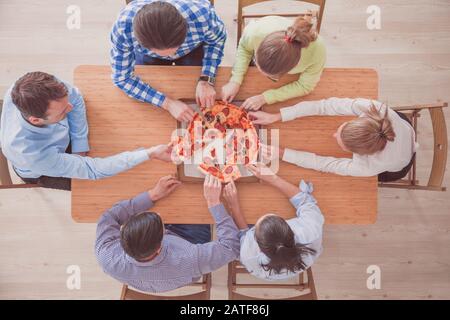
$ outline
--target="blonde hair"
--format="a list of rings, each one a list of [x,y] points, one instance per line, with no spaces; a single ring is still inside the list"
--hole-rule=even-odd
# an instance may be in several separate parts
[[[342,128],[341,135],[342,142],[349,151],[362,155],[371,155],[384,149],[388,141],[394,141],[396,135],[392,127],[392,124],[388,117],[388,108],[386,105],[386,110],[383,117],[381,114],[381,109],[383,106],[378,111],[373,103],[368,112],[363,116],[349,122]]]
[[[311,42],[317,40],[317,33],[314,29],[310,19],[304,18],[303,16],[297,18],[292,26],[291,26],[285,31],[278,31],[267,35],[259,46],[256,52],[256,62],[262,71],[270,75],[282,76],[294,68],[299,63],[301,56],[301,49],[308,47]]]

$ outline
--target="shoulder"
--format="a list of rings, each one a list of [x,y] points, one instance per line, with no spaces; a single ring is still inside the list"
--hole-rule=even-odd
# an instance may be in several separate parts
[[[206,18],[207,18],[212,14],[216,14],[209,0],[190,0],[192,1],[185,0],[174,0],[169,3],[177,8],[184,18],[190,21],[208,22]]]
[[[323,57],[323,59],[326,55],[326,47],[325,42],[324,42],[322,37],[319,35],[316,40],[310,43],[310,45],[306,48],[305,49],[306,51],[311,53],[314,57]]]

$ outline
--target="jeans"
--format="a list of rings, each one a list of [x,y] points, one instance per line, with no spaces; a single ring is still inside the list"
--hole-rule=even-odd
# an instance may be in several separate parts
[[[170,231],[176,234],[186,240],[194,244],[202,244],[210,242],[212,238],[211,229],[211,225],[197,224],[168,224],[164,226]]]
[[[188,54],[184,56],[174,60],[168,60],[156,58],[142,54],[142,53],[135,51],[135,65],[168,65],[191,66],[203,66],[203,55],[204,57],[203,45],[201,45],[195,49]]]

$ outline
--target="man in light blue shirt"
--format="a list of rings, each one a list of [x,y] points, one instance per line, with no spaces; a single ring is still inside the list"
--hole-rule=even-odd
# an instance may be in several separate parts
[[[170,161],[170,148],[165,145],[156,146],[152,148],[120,153],[106,158],[92,158],[85,155],[89,152],[88,135],[88,126],[84,101],[78,89],[44,72],[31,72],[22,77],[7,91],[4,100],[0,126],[0,144],[3,153],[10,162],[18,175],[27,183],[36,183],[44,187],[70,190],[70,178],[87,179],[99,179],[113,176],[121,172],[129,169],[147,160],[155,158],[165,161]]]

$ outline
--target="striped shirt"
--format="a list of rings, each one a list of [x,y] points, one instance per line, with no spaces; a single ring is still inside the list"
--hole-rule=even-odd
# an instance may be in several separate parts
[[[167,231],[163,236],[161,252],[150,262],[139,262],[126,254],[120,243],[120,228],[130,217],[147,210],[154,205],[146,191],[130,200],[121,201],[103,214],[98,223],[96,236],[95,251],[98,261],[104,272],[121,282],[139,290],[147,292],[161,292],[173,290],[196,281],[203,275],[211,272],[236,259],[239,254],[239,246],[238,229],[222,204],[209,208],[216,224],[217,240],[202,244],[193,244],[176,235]]]
[[[147,102],[161,107],[165,99],[165,95],[144,82],[134,74],[135,58],[135,52],[161,59],[174,60],[184,56],[203,44],[204,53],[202,74],[215,78],[217,69],[222,60],[226,36],[226,32],[224,24],[216,14],[215,10],[208,0],[164,0],[177,8],[188,24],[186,39],[173,56],[169,57],[163,57],[140,45],[133,33],[133,20],[137,13],[144,5],[149,4],[158,0],[136,0],[127,5],[120,13],[111,33],[112,48],[110,52],[111,57],[112,75],[113,82],[129,96],[140,101]]]

